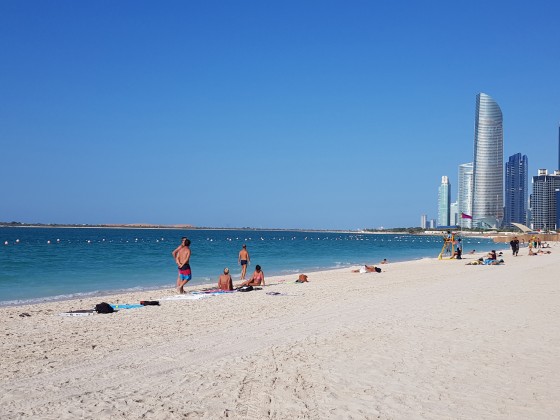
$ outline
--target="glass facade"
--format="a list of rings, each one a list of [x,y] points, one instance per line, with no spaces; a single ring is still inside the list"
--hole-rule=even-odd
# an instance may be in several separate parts
[[[503,225],[510,228],[512,222],[519,223],[527,225],[528,189],[528,159],[526,155],[522,155],[519,153],[511,156],[505,166],[505,212]]]
[[[458,182],[458,196],[457,200],[458,204],[458,222],[461,227],[466,228],[471,228],[472,226],[471,219],[461,218],[461,213],[465,213],[467,215],[472,216],[472,204],[473,182],[473,162],[459,165]]]
[[[497,103],[487,94],[479,93],[476,98],[475,134],[474,143],[472,211],[473,223],[474,227],[499,227],[503,219],[503,193],[504,187],[503,176],[503,119],[501,110]]]
[[[560,190],[560,171],[555,171],[554,174],[547,174],[547,170],[539,170],[539,175],[532,177],[533,188],[533,192],[531,196],[532,222],[532,228],[536,230],[552,230],[557,229],[557,194],[556,190]]]
[[[437,226],[450,226],[450,215],[451,193],[451,187],[447,176],[443,176],[441,184],[438,191],[438,213]]]

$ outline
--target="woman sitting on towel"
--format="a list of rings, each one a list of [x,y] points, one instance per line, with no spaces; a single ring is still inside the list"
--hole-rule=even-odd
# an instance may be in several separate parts
[[[229,269],[225,268],[223,272],[219,277],[218,285],[218,289],[225,291],[232,291],[233,289],[232,277],[229,273]]]
[[[260,265],[256,265],[255,270],[251,278],[248,280],[242,283],[239,287],[246,286],[261,286],[259,285],[265,286],[264,272],[261,269]]]

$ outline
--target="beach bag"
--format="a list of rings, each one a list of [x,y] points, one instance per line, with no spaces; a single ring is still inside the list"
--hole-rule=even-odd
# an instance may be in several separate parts
[[[378,273],[380,273],[382,271],[381,268],[377,267],[375,267],[375,271]]]
[[[159,301],[140,301],[140,304],[144,306],[160,306]]]
[[[96,305],[95,307],[95,311],[101,314],[106,314],[115,312],[114,311],[114,310],[108,303],[104,302],[101,303]]]
[[[237,291],[242,292],[246,292],[253,291],[253,286],[249,286],[251,285],[247,286],[243,286],[237,289]]]

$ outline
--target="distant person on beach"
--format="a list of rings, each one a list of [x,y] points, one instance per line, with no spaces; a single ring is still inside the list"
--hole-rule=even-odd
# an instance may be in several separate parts
[[[239,285],[239,287],[246,286],[261,286],[259,285],[265,286],[265,282],[264,273],[262,270],[260,265],[256,265],[255,270],[251,278],[251,279],[248,280]]]
[[[444,240],[445,246],[443,251],[442,254],[451,254],[452,247],[453,241],[453,236],[451,232],[451,231],[448,230],[446,235],[444,236]]]
[[[377,267],[373,266],[363,265],[365,266],[361,268],[356,270],[352,270],[353,273],[368,273],[377,272],[377,273],[381,272],[381,269]]]
[[[519,241],[517,237],[514,237],[510,242],[510,244],[512,251],[513,256],[517,256],[519,251]]]
[[[467,254],[472,254],[470,255],[475,254],[476,250],[474,249],[468,252],[470,253]]]
[[[379,263],[382,264],[387,264],[388,262],[386,258],[385,258]]]
[[[308,282],[308,276],[304,274],[300,274],[298,278],[298,280],[296,280],[296,283],[303,283]]]
[[[462,259],[462,252],[463,250],[462,243],[460,238],[458,238],[456,242],[456,249],[452,256],[450,257],[453,259]]]
[[[246,244],[242,244],[242,249],[239,253],[238,258],[238,262],[241,266],[241,280],[245,280],[246,274],[247,265],[250,263],[250,257],[248,252],[246,248],[247,248]]]
[[[229,269],[225,268],[223,272],[224,273],[219,276],[218,285],[218,289],[225,291],[232,291],[233,289],[233,284],[231,275],[229,273]]]
[[[177,290],[179,294],[184,294],[184,286],[191,280],[192,276],[190,265],[189,263],[191,254],[190,245],[191,241],[187,238],[182,238],[182,243],[172,254],[178,267],[179,272],[177,280]]]

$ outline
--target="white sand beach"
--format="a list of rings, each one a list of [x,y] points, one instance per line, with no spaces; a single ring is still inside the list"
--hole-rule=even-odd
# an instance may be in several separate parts
[[[476,257],[468,254],[463,261],[433,259],[382,265],[383,273],[355,274],[349,269],[309,273],[309,284],[295,284],[296,276],[268,278],[264,290],[215,296],[197,300],[161,300],[175,292],[169,290],[24,306],[0,308],[0,418],[75,419],[135,418],[274,419],[411,419],[551,419],[560,417],[560,245],[553,245],[552,254],[529,257],[525,248],[516,259],[506,252],[504,266],[467,266]],[[74,317],[58,316],[61,311],[91,308],[100,301],[117,302],[138,304],[139,300],[160,300],[161,306],[122,310],[115,314]],[[265,294],[272,291],[283,293],[275,296]]]

